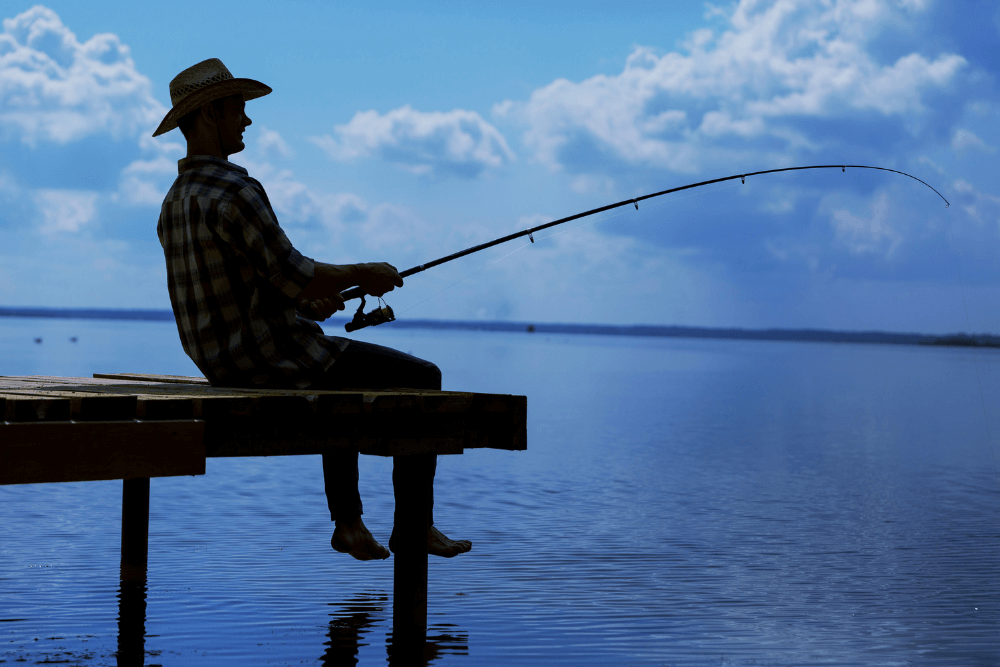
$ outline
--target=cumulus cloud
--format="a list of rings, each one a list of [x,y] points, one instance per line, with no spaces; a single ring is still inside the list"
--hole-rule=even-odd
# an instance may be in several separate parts
[[[871,48],[883,29],[925,9],[922,3],[885,0],[741,0],[728,17],[728,28],[717,34],[708,28],[694,32],[686,45],[686,53],[672,52],[661,56],[647,48],[636,48],[619,75],[598,75],[578,83],[560,79],[534,92],[526,102],[505,102],[494,107],[495,116],[523,125],[523,138],[537,160],[555,169],[592,170],[590,162],[611,157],[621,163],[688,172],[698,171],[706,162],[741,158],[739,142],[755,141],[755,157],[781,162],[790,150],[816,150],[823,136],[803,128],[806,119],[894,119],[904,133],[928,108],[927,97],[947,91],[967,64],[961,55],[909,53],[882,63]]]
[[[600,175],[580,174],[572,179],[569,184],[570,190],[579,194],[588,194],[597,192],[602,193],[612,193],[614,186],[614,180]]]
[[[389,252],[400,261],[418,256],[421,240],[429,235],[430,227],[421,217],[408,207],[388,202],[373,203],[353,193],[330,192],[310,186],[297,179],[291,170],[274,168],[272,164],[247,162],[247,166],[263,184],[281,225],[289,231],[290,238],[302,252],[326,261],[355,262],[367,257],[384,257]]]
[[[125,167],[121,173],[118,193],[114,194],[115,201],[122,201],[128,204],[143,206],[160,206],[172,181],[177,175],[177,162],[164,156],[160,156],[149,160],[135,160]]]
[[[74,233],[78,231],[93,220],[96,214],[96,205],[98,197],[97,192],[54,189],[41,189],[34,192],[34,200],[41,216],[40,230],[47,235],[58,235],[65,232]]]
[[[967,181],[959,179],[952,186],[957,194],[955,198],[959,208],[965,212],[971,220],[980,225],[989,222],[996,224],[1000,227],[1000,197],[983,191]]]
[[[846,210],[838,210],[833,213],[831,223],[834,228],[837,240],[848,248],[850,252],[856,255],[882,253],[886,258],[890,258],[903,240],[903,235],[891,227],[888,221],[889,200],[883,192],[872,206],[872,215],[868,217],[859,217]]]
[[[289,158],[292,154],[292,150],[278,132],[262,126],[259,130],[258,147],[259,152],[263,155],[272,158]]]
[[[502,134],[476,112],[459,109],[446,112],[420,112],[407,105],[382,115],[373,110],[356,113],[348,124],[335,126],[334,135],[313,136],[312,141],[334,159],[344,161],[361,157],[376,156],[417,174],[441,173],[474,178],[488,169],[497,168],[513,160],[514,156]]]
[[[994,153],[996,148],[988,145],[974,133],[965,129],[960,128],[955,131],[952,138],[951,145],[952,149],[959,153],[972,150],[988,153]]]
[[[6,200],[12,200],[18,197],[20,193],[20,188],[12,175],[4,170],[0,169],[0,195]]]
[[[38,5],[12,18],[4,19],[0,42],[0,131],[8,138],[16,138],[32,146],[41,140],[64,144],[95,134],[106,134],[117,139],[151,131],[167,110],[152,97],[150,80],[137,71],[128,48],[114,34],[99,34],[82,43],[51,9]]]

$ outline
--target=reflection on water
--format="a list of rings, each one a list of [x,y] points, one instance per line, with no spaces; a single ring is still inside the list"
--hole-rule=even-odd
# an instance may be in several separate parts
[[[361,563],[332,551],[319,457],[210,460],[206,476],[154,479],[150,491],[149,561],[143,624],[142,587],[120,583],[121,482],[0,487],[0,662],[122,665],[144,650],[147,663],[190,666],[269,665],[599,666],[804,665],[1000,665],[1000,487],[987,431],[1000,434],[1000,354],[988,351],[873,346],[425,332],[373,331],[368,338],[437,361],[448,389],[528,394],[529,450],[521,453],[471,451],[439,461],[434,519],[445,533],[475,542],[471,554],[429,561],[427,642],[407,652],[392,642],[392,560]],[[361,457],[365,523],[381,541],[388,537],[392,522],[391,461]],[[80,334],[74,349],[86,355],[91,333],[43,330],[52,341]],[[107,363],[88,372],[131,367]],[[981,376],[987,415],[977,387]]]
[[[423,667],[434,663],[445,655],[452,655],[463,656],[468,655],[468,633],[461,631],[456,624],[433,624],[428,627],[426,640],[415,645],[409,642],[394,642],[392,631],[388,634],[386,647],[389,667]]]
[[[358,665],[359,647],[369,646],[368,636],[374,626],[384,623],[387,616],[384,611],[389,601],[388,596],[383,594],[361,594],[342,604],[331,603],[331,606],[340,608],[333,612],[329,624],[328,641],[324,643],[327,648],[320,660],[324,667],[340,667]]]
[[[459,629],[458,625],[449,623],[433,624],[428,628],[426,639],[422,641],[401,643],[394,642],[392,630],[386,631],[391,625],[390,597],[384,593],[363,593],[343,603],[330,603],[336,609],[331,613],[325,651],[320,659],[322,667],[350,667],[360,664],[361,649],[368,646],[384,633],[387,664],[396,667],[424,667],[434,664],[442,655],[468,655],[468,634]]]
[[[143,667],[145,654],[145,637],[147,581],[146,570],[123,565],[118,597],[119,603],[118,626],[118,649],[116,655],[118,667]]]

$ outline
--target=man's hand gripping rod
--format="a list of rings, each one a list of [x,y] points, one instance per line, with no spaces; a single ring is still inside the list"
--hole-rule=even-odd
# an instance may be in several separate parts
[[[947,208],[951,204],[934,188],[922,180],[908,173],[883,167],[860,165],[812,165],[765,170],[734,175],[685,185],[629,199],[573,215],[505,236],[411,268],[399,273],[400,277],[404,278],[458,258],[525,236],[534,242],[533,233],[567,222],[631,204],[638,210],[638,202],[676,192],[740,178],[745,183],[745,177],[790,171],[841,168],[843,172],[848,168],[886,171],[906,176],[919,182],[934,191],[945,203]],[[355,287],[340,293],[340,297],[345,301],[360,297],[362,302],[353,320],[344,327],[348,332],[394,320],[393,312],[387,305],[373,310],[367,314],[363,313],[365,291],[360,287]]]

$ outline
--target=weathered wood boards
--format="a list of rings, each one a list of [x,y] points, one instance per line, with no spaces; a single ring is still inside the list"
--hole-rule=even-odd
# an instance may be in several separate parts
[[[205,474],[204,422],[199,420],[147,422],[134,421],[99,421],[77,422],[69,421],[6,423],[0,426],[0,484],[15,484],[104,480]]]
[[[526,396],[398,389],[333,391],[236,389],[212,387],[201,378],[168,377],[161,383],[156,376],[137,374],[106,375],[96,378],[0,377],[0,407],[7,423],[34,422],[140,420],[204,420],[205,454],[212,457],[318,454],[332,447],[352,448],[366,454],[389,456],[425,453],[460,454],[464,449],[482,447],[513,450],[526,450]]]
[[[204,421],[194,419],[189,407],[168,415],[161,409],[156,421],[140,421],[156,410],[147,409],[148,400],[129,393],[104,394],[85,391],[87,382],[77,384],[75,378],[20,378],[0,377],[0,412],[5,420],[0,426],[0,484],[12,484],[102,480],[205,474]],[[53,383],[68,385],[57,390],[47,387]]]

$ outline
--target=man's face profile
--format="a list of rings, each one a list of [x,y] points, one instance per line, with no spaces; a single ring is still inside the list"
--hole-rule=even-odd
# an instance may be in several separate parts
[[[243,132],[252,122],[245,112],[245,101],[241,93],[208,102],[179,120],[178,125],[188,143],[188,155],[203,154],[226,158],[230,155],[244,150]]]
[[[245,113],[245,101],[241,95],[233,95],[224,99],[221,112],[218,116],[218,124],[219,136],[224,154],[234,154],[242,151],[245,147],[243,136],[244,129],[253,123]]]

